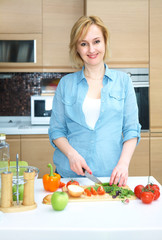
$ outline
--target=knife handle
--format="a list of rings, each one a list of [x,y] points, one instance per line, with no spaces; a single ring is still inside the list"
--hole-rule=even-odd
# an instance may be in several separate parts
[[[83,173],[85,173],[85,169],[83,168],[82,167]]]

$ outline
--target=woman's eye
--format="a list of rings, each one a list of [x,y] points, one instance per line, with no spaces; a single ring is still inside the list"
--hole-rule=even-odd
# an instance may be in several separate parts
[[[100,40],[96,40],[95,43],[100,43]]]
[[[86,46],[86,43],[81,43],[81,46]]]

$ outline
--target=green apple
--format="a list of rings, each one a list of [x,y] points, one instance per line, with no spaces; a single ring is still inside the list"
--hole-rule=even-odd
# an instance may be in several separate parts
[[[24,188],[24,184],[19,184],[19,200],[22,201],[23,199]],[[12,189],[13,195],[13,201],[17,201],[17,194],[16,196],[17,190],[17,185],[15,185],[17,184],[13,185]]]
[[[58,192],[55,192],[52,194],[51,201],[52,206],[54,210],[59,211],[63,210],[66,206],[68,202],[68,194],[66,192],[62,192],[56,191]]]

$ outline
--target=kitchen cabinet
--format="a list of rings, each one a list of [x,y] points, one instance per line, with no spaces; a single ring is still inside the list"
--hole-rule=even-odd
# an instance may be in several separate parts
[[[71,65],[69,59],[69,45],[71,28],[75,22],[80,16],[84,15],[84,0],[70,0],[66,1],[62,0],[43,0],[43,67],[44,71],[58,71],[67,72],[72,71]]]
[[[38,168],[40,172],[38,177],[42,179],[43,175],[49,173],[50,169],[47,166],[48,163],[52,163],[53,166],[53,157],[54,149],[50,144],[48,135],[21,135],[21,160],[29,162],[28,163],[28,165],[33,166]]]
[[[162,1],[160,0],[150,0],[150,126],[151,132],[161,132],[162,134],[162,60],[161,62],[162,56]]]
[[[20,157],[20,148],[21,144],[20,135],[7,135],[6,138],[6,142],[9,144],[10,158],[11,161],[16,161],[16,154],[19,154]]]
[[[7,34],[23,33],[27,34],[28,33],[42,33],[42,0],[11,0],[1,0],[0,3],[0,33],[9,33]]]
[[[150,161],[151,171],[151,175],[156,177],[156,178],[162,185],[162,133],[151,133],[150,144]]]
[[[148,176],[150,172],[150,171],[149,150],[150,145],[149,141],[149,132],[145,132],[147,133],[141,133],[141,139],[135,150],[134,154],[130,163],[129,170],[129,176]]]
[[[136,0],[124,0],[120,1],[106,0],[86,0],[86,15],[96,15],[100,17],[108,27],[110,34],[110,42],[111,56],[109,60],[109,66],[114,67],[148,67],[149,61],[149,30],[148,26],[149,20],[148,21],[149,1],[147,0]]]

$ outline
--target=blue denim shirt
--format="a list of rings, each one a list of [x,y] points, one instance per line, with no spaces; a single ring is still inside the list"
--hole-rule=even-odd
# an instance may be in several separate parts
[[[64,177],[77,177],[79,176],[70,169],[69,161],[65,155],[53,144],[52,140],[62,137],[66,137],[73,148],[75,148],[82,156],[85,159],[93,174],[99,177],[105,177],[110,176],[114,168],[117,164],[119,160],[124,142],[130,139],[138,137],[138,143],[140,139],[140,132],[141,126],[138,119],[138,109],[133,85],[129,76],[125,73],[119,71],[111,70],[105,64],[105,74],[103,80],[103,87],[101,90],[101,105],[99,118],[93,130],[86,123],[84,114],[82,110],[83,102],[88,90],[88,86],[87,81],[84,75],[84,68],[78,72],[68,74],[61,79],[59,83],[54,97],[51,117],[50,121],[49,134],[50,141],[53,147],[56,149],[54,153],[54,163],[56,166],[58,172]]]

